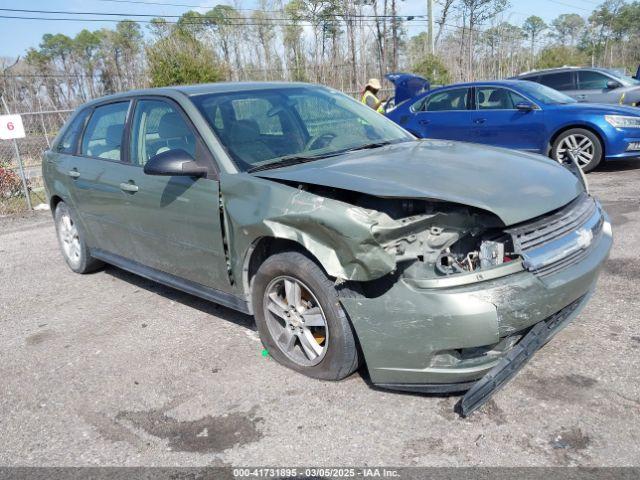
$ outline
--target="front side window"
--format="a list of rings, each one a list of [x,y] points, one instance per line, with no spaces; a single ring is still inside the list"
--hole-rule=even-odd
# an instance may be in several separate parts
[[[560,72],[558,73],[554,73],[542,75],[540,77],[539,82],[544,85],[551,88],[558,90],[570,90],[574,88],[573,79],[573,72]]]
[[[452,111],[467,110],[469,106],[470,93],[470,89],[466,88],[455,89],[433,94],[426,99],[422,105],[421,111]]]
[[[196,139],[195,135],[180,113],[167,101],[155,100],[141,100],[137,102],[133,119],[132,127],[130,156],[132,164],[142,166],[151,158],[156,155],[170,150],[181,149],[195,158],[196,150]]]
[[[121,154],[124,129],[129,103],[128,101],[115,103],[97,107],[93,112],[85,130],[82,141],[81,153],[85,156],[100,158],[111,160],[121,160]]]
[[[301,86],[200,95],[192,97],[193,102],[207,120],[223,145],[238,167],[244,171],[278,162],[286,157],[320,158],[369,145],[413,140],[413,137],[387,118],[343,94],[323,87]]]
[[[60,139],[60,140],[54,148],[56,152],[68,154],[75,154],[76,152],[77,140],[83,129],[89,110],[85,109],[76,116],[70,124]]]
[[[579,89],[596,90],[603,90],[608,88],[607,85],[612,79],[605,75],[598,72],[592,71],[580,71],[578,73]]]
[[[524,97],[508,89],[495,87],[478,87],[476,91],[476,103],[479,110],[513,110],[518,103],[528,102]]]

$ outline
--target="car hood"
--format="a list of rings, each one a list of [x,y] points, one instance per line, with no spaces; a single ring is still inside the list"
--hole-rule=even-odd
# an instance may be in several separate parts
[[[498,148],[466,143],[438,140],[416,140],[370,150],[364,150],[288,167],[257,172],[253,174],[263,178],[324,186],[359,192],[380,197],[426,199],[451,202],[479,208],[494,213],[507,225],[513,225],[539,216],[566,205],[583,191],[581,181],[557,163],[545,157]]]
[[[640,109],[637,107],[609,104],[600,104],[584,103],[576,102],[578,103],[573,103],[554,105],[556,107],[565,111],[573,112],[578,109],[580,113],[584,113],[622,115],[640,116]]]

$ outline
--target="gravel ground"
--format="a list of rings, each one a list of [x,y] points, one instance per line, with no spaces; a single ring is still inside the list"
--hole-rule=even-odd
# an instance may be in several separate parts
[[[461,465],[554,466],[559,465],[640,466],[640,321],[640,262],[637,249],[640,244],[640,162],[611,164],[588,176],[593,192],[600,198],[613,219],[615,244],[593,299],[578,319],[553,339],[506,388],[469,419],[459,419],[452,411],[458,396],[431,396],[374,391],[358,373],[339,383],[318,382],[287,370],[261,354],[262,349],[250,317],[152,283],[112,267],[90,275],[75,275],[66,268],[57,246],[49,212],[0,220],[0,465],[166,465],[323,465],[456,466]]]

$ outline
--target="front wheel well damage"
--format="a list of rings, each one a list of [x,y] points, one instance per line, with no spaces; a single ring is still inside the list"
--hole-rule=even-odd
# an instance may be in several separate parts
[[[322,271],[330,278],[323,266],[313,254],[302,245],[292,240],[273,237],[261,237],[254,242],[247,252],[243,268],[243,286],[246,297],[250,303],[253,278],[266,259],[276,254],[286,252],[297,252],[302,254],[317,264]]]
[[[364,291],[362,287],[363,284],[369,284],[374,285],[383,284],[386,286],[378,288],[387,289],[391,287],[388,284],[390,276],[397,279],[397,275],[386,275],[379,281],[366,282],[344,281],[338,282],[335,277],[330,276],[319,260],[308,250],[301,244],[291,240],[273,237],[263,237],[255,241],[247,253],[243,270],[243,285],[245,296],[249,304],[250,312],[254,311],[251,302],[252,296],[253,280],[261,265],[270,257],[277,254],[287,252],[297,252],[308,258],[318,266],[321,270],[331,281],[336,281],[335,286],[339,297],[351,297],[363,295]]]

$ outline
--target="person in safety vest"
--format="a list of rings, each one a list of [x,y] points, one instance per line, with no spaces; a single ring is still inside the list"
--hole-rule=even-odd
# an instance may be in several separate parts
[[[378,99],[377,94],[381,88],[381,84],[379,80],[375,78],[371,78],[366,84],[362,95],[361,102],[366,105],[380,113],[384,113],[383,102],[384,104],[385,99]]]

